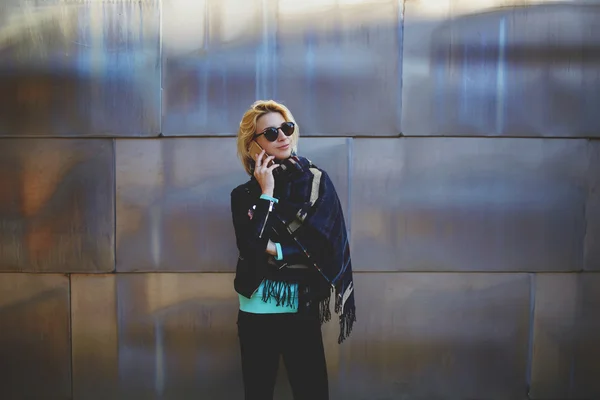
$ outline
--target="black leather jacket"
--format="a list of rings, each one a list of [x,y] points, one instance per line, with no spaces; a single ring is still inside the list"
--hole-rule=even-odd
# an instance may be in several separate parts
[[[231,209],[237,247],[239,252],[238,256],[234,286],[236,292],[248,298],[255,292],[264,278],[284,271],[290,268],[297,269],[297,265],[305,265],[309,263],[303,252],[287,232],[281,220],[287,221],[294,217],[297,211],[281,197],[276,204],[269,200],[261,199],[261,187],[253,176],[249,181],[235,188],[231,193]],[[282,245],[283,260],[278,261],[272,256],[265,252],[269,239]],[[274,195],[277,199],[277,189]]]

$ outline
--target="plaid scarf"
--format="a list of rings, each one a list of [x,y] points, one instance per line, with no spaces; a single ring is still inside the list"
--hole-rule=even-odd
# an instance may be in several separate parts
[[[336,190],[327,173],[314,165],[308,159],[293,155],[275,170],[280,170],[276,176],[276,187],[284,200],[280,202],[276,208],[276,215],[285,226],[288,232],[323,279],[317,287],[311,286],[312,298],[319,301],[321,322],[329,321],[331,317],[329,309],[331,294],[335,292],[335,313],[339,314],[340,332],[337,343],[342,343],[350,334],[356,320],[353,278],[349,242],[342,209]]]

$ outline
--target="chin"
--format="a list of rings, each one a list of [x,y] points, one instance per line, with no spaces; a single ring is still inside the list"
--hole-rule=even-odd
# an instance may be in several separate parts
[[[284,160],[290,157],[291,155],[291,151],[283,151],[285,152],[280,152],[275,155],[276,158],[280,160]]]

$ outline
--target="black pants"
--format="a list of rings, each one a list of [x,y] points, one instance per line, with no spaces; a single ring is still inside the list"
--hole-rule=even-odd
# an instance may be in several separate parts
[[[316,315],[290,314],[253,314],[239,311],[238,318],[238,334],[240,343],[243,379],[245,391],[245,400],[272,400],[273,396],[280,355],[282,355],[288,375],[293,394],[295,400],[328,400],[328,379],[320,324]]]

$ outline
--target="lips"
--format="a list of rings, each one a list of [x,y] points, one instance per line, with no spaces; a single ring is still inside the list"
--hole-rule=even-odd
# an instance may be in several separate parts
[[[287,150],[289,148],[289,144],[286,144],[286,145],[278,147],[279,150]]]

